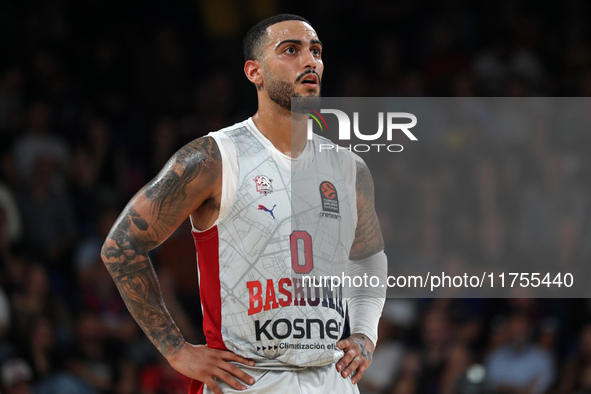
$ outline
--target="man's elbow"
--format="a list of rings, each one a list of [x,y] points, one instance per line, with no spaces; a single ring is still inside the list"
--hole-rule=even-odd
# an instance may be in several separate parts
[[[119,256],[120,256],[120,252],[115,241],[108,237],[104,242],[101,249],[101,258],[104,264],[107,265]]]

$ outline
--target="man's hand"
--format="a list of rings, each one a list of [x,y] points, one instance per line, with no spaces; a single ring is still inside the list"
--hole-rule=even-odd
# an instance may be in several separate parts
[[[186,342],[175,354],[168,359],[171,366],[177,371],[184,375],[202,382],[208,386],[215,394],[222,394],[221,390],[215,381],[216,377],[239,391],[248,388],[235,379],[237,378],[250,385],[254,384],[254,378],[247,374],[235,365],[230,363],[229,361],[237,362],[254,367],[254,361],[242,357],[232,352],[209,348],[205,345],[192,345]]]
[[[371,365],[374,349],[374,345],[371,340],[362,334],[352,334],[351,336],[336,343],[338,344],[335,345],[346,353],[338,362],[336,365],[337,372],[341,372],[342,377],[346,378],[350,375],[354,374],[351,380],[354,385],[363,377],[364,371]]]

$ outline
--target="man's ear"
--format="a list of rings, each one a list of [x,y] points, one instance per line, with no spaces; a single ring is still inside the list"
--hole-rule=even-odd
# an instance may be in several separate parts
[[[255,60],[249,60],[245,62],[244,69],[245,74],[249,81],[256,85],[257,87],[262,86],[263,82],[263,78],[261,72],[261,65],[259,61]]]

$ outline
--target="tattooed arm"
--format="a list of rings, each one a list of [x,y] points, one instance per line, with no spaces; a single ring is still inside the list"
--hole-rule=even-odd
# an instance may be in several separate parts
[[[351,381],[354,385],[363,377],[364,371],[371,365],[375,344],[364,332],[370,332],[377,329],[377,320],[380,316],[384,297],[381,290],[357,288],[350,289],[351,297],[349,304],[352,332],[351,336],[337,343],[337,347],[346,353],[337,364],[336,368],[344,378],[352,375]],[[367,165],[360,159],[356,163],[356,181],[357,209],[358,221],[354,240],[350,253],[350,258],[354,263],[348,274],[362,276],[370,272],[385,276],[386,272],[385,254],[383,253],[384,243],[374,204],[374,184]],[[363,312],[364,316],[360,316]]]
[[[204,137],[193,141],[177,151],[158,175],[132,198],[112,228],[102,248],[102,258],[131,314],[147,336],[175,369],[190,377],[204,382],[216,393],[221,392],[213,379],[218,377],[238,389],[244,387],[232,375],[250,384],[252,378],[228,361],[236,361],[249,365],[251,361],[229,352],[188,344],[171,317],[164,303],[155,271],[147,253],[168,238],[187,217],[204,218],[206,223],[217,216],[221,191],[221,156],[215,141],[210,137]]]
[[[384,242],[375,208],[375,196],[373,179],[367,165],[362,161],[356,161],[356,186],[358,222],[356,230],[354,242],[351,248],[350,257],[351,260],[360,260],[384,250]]]

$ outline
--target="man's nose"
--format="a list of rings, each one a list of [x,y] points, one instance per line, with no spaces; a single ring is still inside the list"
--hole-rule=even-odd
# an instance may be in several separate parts
[[[304,51],[303,60],[303,65],[306,69],[310,68],[315,70],[317,66],[317,60],[314,56],[311,51],[307,50],[308,51]]]

